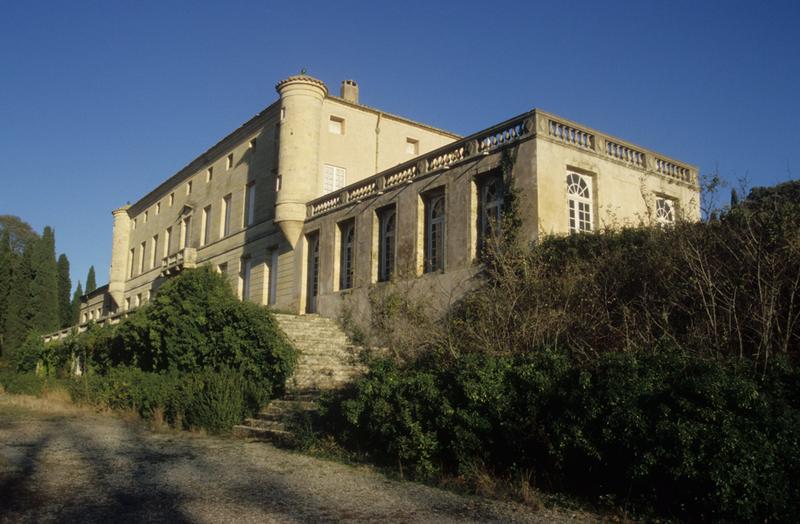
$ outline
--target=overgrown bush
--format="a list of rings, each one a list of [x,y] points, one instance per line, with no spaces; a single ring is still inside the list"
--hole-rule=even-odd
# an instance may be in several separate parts
[[[739,364],[712,362],[671,348],[658,351],[604,354],[590,363],[579,361],[562,350],[542,350],[511,356],[468,354],[446,362],[428,358],[405,370],[387,359],[373,364],[369,374],[341,398],[328,402],[328,425],[343,441],[370,453],[374,458],[425,478],[437,472],[463,473],[479,465],[491,465],[497,474],[533,470],[539,487],[572,491],[595,499],[635,505],[684,518],[749,520],[785,520],[800,509],[800,495],[790,487],[800,473],[800,390],[797,370],[777,364],[764,380]]]
[[[235,369],[251,382],[270,385],[278,391],[292,371],[296,358],[296,352],[283,335],[269,311],[252,303],[238,301],[224,278],[208,267],[186,271],[165,283],[150,304],[137,310],[117,328],[108,359],[115,365],[123,364],[136,366],[146,371],[162,371],[171,370],[190,373],[211,369],[220,370],[227,367]]]
[[[270,396],[269,384],[257,384],[249,382],[239,372],[226,368],[219,371],[207,370],[195,373],[183,374],[175,372],[165,373],[146,372],[134,367],[112,367],[106,375],[90,374],[71,382],[70,389],[72,398],[77,402],[110,409],[134,411],[147,420],[157,412],[162,413],[168,423],[180,428],[199,428],[215,433],[226,432],[245,417],[257,411]]]

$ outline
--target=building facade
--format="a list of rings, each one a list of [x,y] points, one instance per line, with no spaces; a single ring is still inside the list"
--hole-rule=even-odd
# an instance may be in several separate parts
[[[697,168],[540,110],[534,110],[464,138],[359,104],[357,84],[349,80],[342,83],[341,96],[332,96],[323,82],[303,74],[277,83],[278,100],[135,203],[113,211],[114,223],[109,284],[82,298],[81,323],[111,321],[146,302],[166,278],[184,269],[207,263],[226,275],[241,298],[293,313],[315,313],[336,318],[345,306],[358,315],[367,315],[370,290],[401,285],[406,292],[432,292],[445,302],[462,294],[476,270],[479,250],[498,219],[506,189],[501,164],[509,161],[511,179],[519,196],[523,239],[534,241],[542,235],[596,230],[601,227],[700,218]]]

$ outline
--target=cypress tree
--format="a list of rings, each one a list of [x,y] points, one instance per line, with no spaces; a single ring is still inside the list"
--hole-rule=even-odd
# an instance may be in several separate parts
[[[7,307],[8,296],[10,291],[12,274],[12,265],[14,261],[14,256],[11,251],[9,233],[7,229],[3,229],[0,239],[0,354],[2,350],[5,329],[5,322]]]
[[[72,325],[72,307],[70,294],[71,290],[70,267],[68,259],[65,254],[61,254],[58,259],[57,266],[58,276],[57,274],[58,290],[59,320],[61,329]]]
[[[73,295],[71,306],[71,325],[75,325],[79,323],[80,309],[80,298],[83,294],[81,282],[79,280],[77,286]]]
[[[31,327],[30,302],[30,288],[32,277],[32,254],[34,242],[26,242],[22,256],[18,256],[12,267],[12,275],[10,288],[7,301],[7,312],[5,320],[5,337],[3,351],[4,356],[19,347],[25,339]]]
[[[95,270],[92,264],[89,269],[86,281],[86,285],[85,294],[88,294],[92,292],[97,288],[96,283]]]
[[[55,254],[55,242],[53,229],[46,225],[41,239],[34,244],[35,248],[32,252],[32,270],[33,276],[30,286],[30,300],[31,324],[33,329],[43,333],[55,331],[60,327],[58,292],[58,272]]]

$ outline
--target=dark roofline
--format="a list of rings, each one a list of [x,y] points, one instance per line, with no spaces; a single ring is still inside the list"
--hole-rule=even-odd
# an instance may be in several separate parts
[[[87,301],[89,298],[94,297],[100,294],[104,294],[108,292],[109,284],[104,285],[97,288],[91,292],[80,296],[80,301],[83,302]]]

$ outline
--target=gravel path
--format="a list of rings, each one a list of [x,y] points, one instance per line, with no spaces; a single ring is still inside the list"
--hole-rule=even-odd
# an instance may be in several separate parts
[[[550,510],[535,511],[525,506],[463,496],[414,483],[391,480],[369,468],[344,465],[278,449],[269,444],[180,433],[152,433],[141,424],[41,400],[0,394],[0,522],[343,522],[393,521],[398,522],[544,522],[585,520],[586,516]]]

